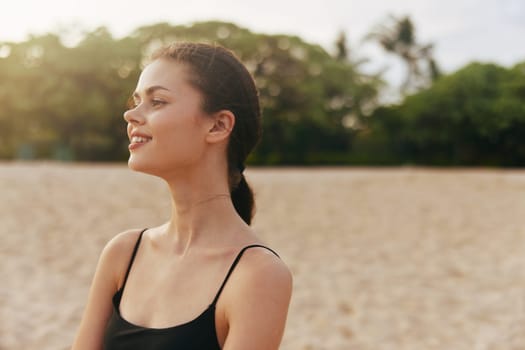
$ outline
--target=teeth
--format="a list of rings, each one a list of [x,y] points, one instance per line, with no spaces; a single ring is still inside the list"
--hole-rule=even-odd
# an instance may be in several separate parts
[[[143,143],[147,142],[151,140],[151,138],[144,137],[138,136],[134,136],[131,138],[131,142],[134,143]]]

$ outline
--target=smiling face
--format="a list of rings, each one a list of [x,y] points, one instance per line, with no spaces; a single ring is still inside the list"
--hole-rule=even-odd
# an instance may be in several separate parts
[[[203,97],[200,92],[187,82],[190,71],[185,64],[161,59],[156,59],[143,70],[133,96],[135,107],[125,112],[124,118],[128,123],[127,130],[130,141],[130,156],[128,164],[131,169],[163,177],[170,172],[184,171],[198,163],[206,149],[206,135],[213,126],[213,120],[202,108]]]

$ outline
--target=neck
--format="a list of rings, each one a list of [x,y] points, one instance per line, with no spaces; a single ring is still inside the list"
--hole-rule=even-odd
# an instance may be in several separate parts
[[[220,199],[225,198],[230,198],[231,200],[231,195],[226,193],[222,193],[222,194],[211,195],[209,198],[198,201],[192,205],[194,207],[201,204],[206,203],[211,201]]]
[[[175,182],[168,182],[172,199],[172,209],[171,218],[167,225],[166,231],[174,253],[183,254],[196,245],[212,245],[225,238],[221,236],[221,232],[233,231],[234,226],[239,224],[239,218],[232,203],[227,183],[215,183],[211,181],[204,181],[200,182],[193,180],[192,183],[179,181]]]

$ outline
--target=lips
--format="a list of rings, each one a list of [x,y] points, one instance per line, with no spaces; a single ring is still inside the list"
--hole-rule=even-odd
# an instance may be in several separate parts
[[[131,134],[130,141],[130,145],[128,146],[129,150],[132,150],[142,146],[147,143],[151,141],[152,139],[151,137],[144,134],[136,133],[136,132]]]
[[[151,141],[152,138],[151,137],[137,136],[132,136],[131,139],[131,143],[145,143]]]

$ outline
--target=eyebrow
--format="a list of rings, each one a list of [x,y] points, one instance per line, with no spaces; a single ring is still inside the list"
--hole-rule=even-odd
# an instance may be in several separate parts
[[[155,91],[160,90],[170,91],[170,90],[164,87],[159,85],[155,85],[155,86],[148,87],[145,91],[145,94],[148,96],[154,93]],[[136,91],[132,94],[133,98],[137,98],[140,97],[139,93]]]

